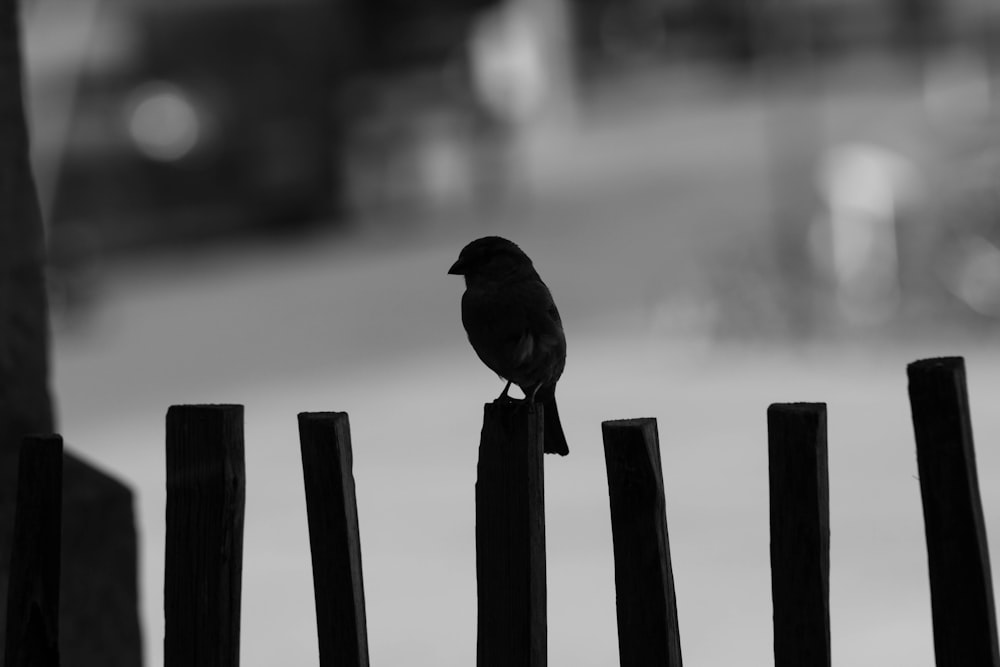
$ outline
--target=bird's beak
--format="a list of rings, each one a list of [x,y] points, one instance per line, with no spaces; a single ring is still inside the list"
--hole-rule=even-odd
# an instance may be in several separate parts
[[[461,258],[454,263],[448,271],[448,274],[453,275],[465,275],[466,271],[466,266]]]

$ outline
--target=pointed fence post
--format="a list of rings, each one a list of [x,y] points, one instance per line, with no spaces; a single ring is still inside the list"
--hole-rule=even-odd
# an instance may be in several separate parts
[[[243,405],[185,405],[169,407],[166,422],[167,498],[166,511],[165,612],[164,667],[238,667],[239,661],[240,612],[245,489]]]
[[[478,612],[477,667],[545,667],[547,659],[546,590],[543,461],[543,409],[541,405],[499,400],[485,406],[476,485],[476,528]]]
[[[24,437],[20,448],[18,482],[7,606],[5,660],[6,667],[59,667],[59,623],[61,524],[63,455],[62,438],[57,435]]]
[[[775,667],[831,667],[829,596],[829,496],[826,407],[825,403],[794,403],[790,404],[772,404],[767,410],[769,460],[771,555]]]
[[[298,421],[309,527],[321,667],[368,667],[369,661],[360,539],[348,413],[319,412],[298,414]]]
[[[656,420],[651,418],[603,421],[602,428],[609,489],[614,552],[620,665],[624,667],[659,665],[666,667],[681,667],[682,659],[675,592],[667,529],[663,478]]]
[[[960,357],[918,360],[908,366],[909,393],[915,437],[928,555],[936,663],[938,667],[1000,667],[993,590],[986,532],[979,490],[967,391],[964,359]]]

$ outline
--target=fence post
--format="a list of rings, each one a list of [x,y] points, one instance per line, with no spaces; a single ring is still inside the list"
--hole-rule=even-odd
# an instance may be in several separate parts
[[[476,529],[478,610],[477,667],[546,667],[547,653],[543,455],[543,407],[537,404],[498,400],[485,406],[476,485]]]
[[[165,612],[164,663],[166,667],[237,667],[239,663],[239,642],[245,479],[242,405],[175,405],[168,409],[166,423],[167,500],[166,509]]]
[[[63,442],[59,435],[23,437],[19,457],[17,499],[14,522],[7,603],[5,667],[59,667],[59,637],[58,614],[59,609]]]
[[[299,413],[298,420],[312,559],[314,587],[321,667],[368,667],[369,661],[359,528],[355,490],[349,420],[346,412]]]
[[[995,610],[987,540],[978,484],[967,392],[964,361],[961,357],[918,360],[907,367],[912,418],[915,435],[928,556],[936,662],[938,667],[956,667],[972,665],[995,667],[999,665]]]
[[[656,419],[650,418],[602,422],[602,430],[609,489],[614,552],[620,665],[627,667],[654,665],[677,667],[682,665],[678,618],[666,519],[664,489]]]
[[[831,662],[829,599],[829,495],[826,404],[822,403],[796,403],[792,404],[772,404],[767,411],[768,424],[772,590],[775,667],[829,667]]]

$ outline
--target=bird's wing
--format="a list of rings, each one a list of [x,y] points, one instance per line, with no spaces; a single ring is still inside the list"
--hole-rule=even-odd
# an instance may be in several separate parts
[[[539,280],[525,282],[518,290],[523,311],[524,338],[533,342],[530,346],[526,345],[521,348],[524,353],[519,358],[520,363],[529,365],[543,360],[547,360],[553,355],[563,355],[565,350],[565,339],[561,319],[550,292],[544,283]]]
[[[520,281],[489,290],[468,290],[463,298],[463,321],[473,347],[485,364],[503,377],[523,386],[536,384],[561,374],[563,357],[565,353],[565,340],[559,315],[548,289],[539,279]]]

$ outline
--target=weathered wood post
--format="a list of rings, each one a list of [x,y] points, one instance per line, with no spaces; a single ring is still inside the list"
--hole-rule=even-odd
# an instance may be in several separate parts
[[[5,662],[6,667],[59,667],[59,641],[60,560],[62,516],[63,442],[59,435],[25,437],[20,450],[17,499],[10,561],[11,565],[7,604]]]
[[[663,478],[656,419],[650,418],[602,422],[602,430],[609,488],[614,551],[620,663],[622,667],[639,667],[649,665],[680,667],[682,663],[678,618],[667,527]]]
[[[960,357],[918,360],[908,366],[909,394],[915,435],[929,568],[936,663],[938,667],[982,666],[1000,667],[993,591],[986,533],[978,483],[967,391],[964,360]]]
[[[321,667],[368,667],[369,661],[360,539],[348,413],[319,412],[298,414],[298,420],[312,559],[314,587]]]
[[[543,461],[543,407],[537,404],[498,400],[485,406],[476,485],[476,531],[478,612],[477,667],[545,667],[547,659],[546,590]]]
[[[167,414],[166,435],[167,472],[164,663],[166,667],[237,667],[239,662],[240,609],[245,488],[244,468],[243,405],[188,405],[170,407]]]
[[[826,405],[822,403],[772,404],[767,410],[769,453],[771,556],[775,667],[831,667],[829,601],[829,556],[830,540]]]

